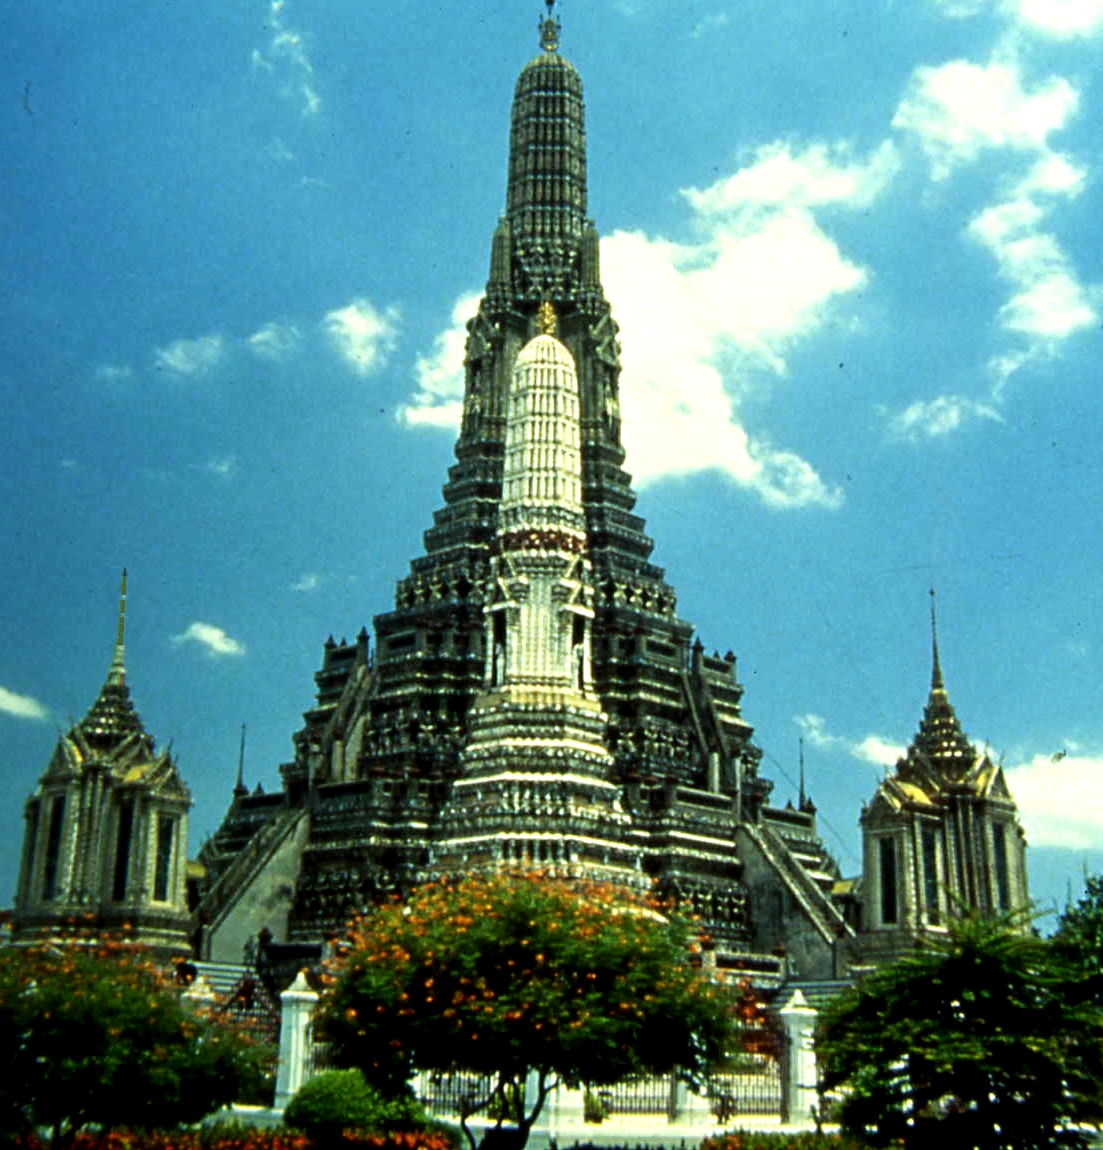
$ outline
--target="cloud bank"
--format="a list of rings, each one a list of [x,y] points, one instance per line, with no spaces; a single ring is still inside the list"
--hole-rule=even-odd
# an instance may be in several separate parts
[[[894,148],[886,143],[864,158],[842,145],[812,144],[800,149],[785,141],[758,148],[746,164],[708,187],[683,189],[692,241],[680,242],[639,232],[616,231],[602,242],[602,278],[623,336],[621,394],[623,435],[630,469],[639,484],[706,471],[719,472],[773,507],[840,506],[842,490],[822,478],[802,455],[746,428],[739,401],[752,378],[757,388],[786,378],[789,351],[818,330],[842,299],[867,284],[870,273],[846,257],[816,214],[822,208],[858,210],[870,205],[891,181],[900,165]],[[474,313],[475,296],[457,300],[450,325],[416,365],[417,389],[400,413],[405,424],[452,428],[458,424],[462,398],[463,321]]]

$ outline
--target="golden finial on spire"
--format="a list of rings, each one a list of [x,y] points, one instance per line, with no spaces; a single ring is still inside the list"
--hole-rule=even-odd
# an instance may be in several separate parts
[[[548,15],[539,23],[541,46],[545,51],[552,52],[557,50],[559,43],[560,22],[553,14],[555,0],[545,0]]]
[[[538,334],[556,336],[558,323],[557,314],[550,300],[545,299],[539,307],[536,318],[536,323]]]

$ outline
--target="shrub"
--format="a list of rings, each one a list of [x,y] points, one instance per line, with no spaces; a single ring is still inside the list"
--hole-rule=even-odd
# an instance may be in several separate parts
[[[701,1145],[701,1150],[867,1150],[866,1144],[847,1136],[832,1134],[734,1131],[705,1139]]]
[[[297,1093],[286,1108],[284,1119],[287,1125],[303,1130],[313,1139],[333,1139],[344,1130],[365,1131],[378,1134],[396,1131],[412,1131],[425,1126],[429,1120],[422,1106],[411,1096],[386,1097],[366,1082],[359,1070],[350,1069],[329,1071],[311,1079]]]

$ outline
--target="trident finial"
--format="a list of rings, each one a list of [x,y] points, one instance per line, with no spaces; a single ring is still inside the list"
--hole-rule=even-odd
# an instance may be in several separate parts
[[[546,18],[539,23],[541,46],[546,51],[552,52],[557,50],[559,42],[560,23],[553,13],[555,0],[545,0],[547,12]]]
[[[550,300],[545,299],[539,307],[536,318],[536,323],[539,334],[553,336],[557,334],[558,321],[556,311]]]

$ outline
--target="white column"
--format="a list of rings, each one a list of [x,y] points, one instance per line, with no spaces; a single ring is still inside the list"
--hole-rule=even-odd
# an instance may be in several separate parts
[[[303,1084],[305,1065],[312,1039],[312,1016],[319,997],[309,986],[303,969],[289,988],[281,993],[281,1017],[277,1077],[274,1104],[275,1109],[282,1110]]]
[[[788,1103],[787,1121],[795,1125],[813,1125],[813,1110],[818,1106],[818,1075],[813,1040],[817,1011],[809,1005],[800,990],[796,989],[779,1012],[785,1030],[787,1050],[785,1065],[786,1080],[785,1084]]]

